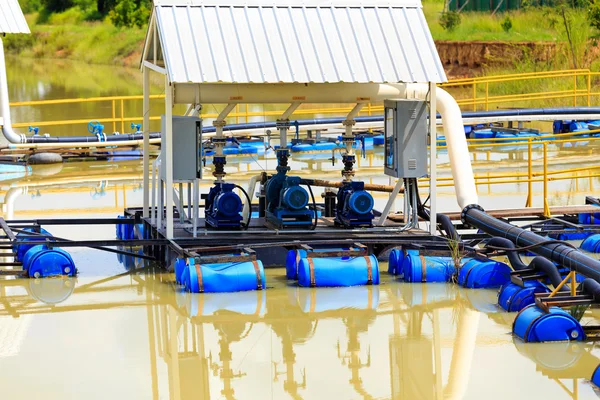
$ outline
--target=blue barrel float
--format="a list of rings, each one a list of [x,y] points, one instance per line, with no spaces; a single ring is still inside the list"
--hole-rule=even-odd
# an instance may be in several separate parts
[[[524,286],[520,286],[511,282],[508,282],[501,287],[498,298],[498,305],[508,312],[515,312],[520,311],[524,308],[535,302],[535,293],[549,293],[551,290],[539,281],[525,281]]]
[[[558,307],[550,307],[548,314],[533,304],[521,310],[515,319],[513,325],[513,333],[526,342],[545,342],[568,341],[581,341],[585,339],[585,334],[581,325],[576,319],[567,312]]]
[[[22,230],[24,232],[19,232],[16,236],[17,241],[30,242],[22,244],[14,245],[12,249],[15,254],[15,261],[22,261],[24,257],[28,250],[37,245],[41,242],[46,242],[48,236],[51,238],[52,234],[43,228],[39,228],[39,233],[33,228],[26,228]],[[36,233],[42,234],[37,236]]]
[[[499,287],[510,281],[510,275],[511,269],[507,264],[497,261],[489,259],[480,259],[474,258],[466,262],[460,269],[458,276],[458,284],[466,288],[490,288]]]
[[[593,235],[588,237],[581,243],[580,248],[583,250],[594,253],[600,253],[600,234],[595,234]]]
[[[28,250],[23,259],[23,268],[29,277],[38,278],[67,275],[65,276],[74,276],[77,271],[74,263],[69,253],[61,249],[56,248],[50,249],[45,245],[37,245]]]
[[[187,291],[195,293],[212,293],[235,292],[253,290],[261,290],[266,288],[266,282],[263,264],[260,260],[254,261],[236,262],[212,264],[195,264],[191,263],[184,269],[183,278],[184,286]]]
[[[298,271],[299,265],[301,260],[307,258],[308,250],[300,249],[296,249],[294,250],[289,250],[286,257],[286,278],[293,280],[298,280]],[[340,251],[340,252],[349,250],[349,248],[316,248],[311,251],[314,252],[323,252]]]
[[[591,382],[597,387],[600,388],[600,365],[598,365],[594,371],[591,378]]]
[[[407,254],[402,263],[402,279],[407,282],[447,282],[451,280],[456,271],[454,260],[450,257],[441,257],[425,256],[413,254]]]
[[[351,286],[379,284],[379,267],[377,259],[373,254],[369,256],[348,258],[306,258],[301,260],[298,269],[298,282],[300,286],[307,287],[330,287]]]

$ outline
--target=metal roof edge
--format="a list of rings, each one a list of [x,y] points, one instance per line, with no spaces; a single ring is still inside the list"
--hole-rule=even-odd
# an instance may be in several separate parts
[[[225,1],[213,0],[154,0],[154,7],[165,6],[191,6],[195,7],[199,6],[218,7],[279,7],[283,8],[290,7],[337,7],[341,8],[350,7],[377,8],[377,7],[388,8],[422,8],[421,0],[229,0]]]

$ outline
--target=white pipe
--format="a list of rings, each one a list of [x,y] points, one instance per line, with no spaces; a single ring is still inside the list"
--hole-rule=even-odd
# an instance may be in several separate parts
[[[461,209],[472,204],[478,204],[478,197],[466,138],[464,132],[461,110],[453,97],[443,89],[437,87],[436,94],[436,105],[442,117],[443,127],[446,138],[451,169],[456,191],[457,201]],[[413,98],[423,100],[427,100],[429,88],[427,84],[409,84],[407,87],[406,98]]]
[[[249,182],[248,188],[247,192],[250,200],[249,204],[246,199],[243,207],[242,214],[243,221],[247,221],[248,215],[251,211],[251,203],[253,199],[254,193],[256,189],[256,185],[257,181],[261,178],[261,174],[253,176],[252,176]]]
[[[430,234],[434,236],[437,234],[437,132],[436,125],[437,113],[436,109],[437,101],[437,87],[434,82],[430,82],[429,86],[430,98],[429,123],[430,141],[430,187],[429,191],[430,199]]]
[[[6,66],[2,40],[0,37],[0,123],[3,135],[10,143],[20,143],[24,142],[25,135],[14,132],[11,121],[8,91],[8,85],[6,73]]]

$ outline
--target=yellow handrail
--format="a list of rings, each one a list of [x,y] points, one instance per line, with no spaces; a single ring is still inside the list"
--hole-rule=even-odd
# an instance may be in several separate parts
[[[587,69],[570,69],[568,70],[535,72],[456,79],[440,85],[453,93],[462,107],[469,107],[473,110],[483,109],[489,110],[490,106],[501,107],[514,107],[515,103],[537,104],[541,102],[568,100],[573,101],[562,105],[591,105],[594,99],[600,97],[600,92],[593,92],[593,81],[600,78],[600,72],[592,72]],[[141,122],[142,115],[126,115],[126,110],[134,108],[132,102],[141,102],[142,95],[130,95],[128,96],[118,96],[14,102],[11,107],[35,107],[51,105],[71,105],[81,103],[109,103],[111,107],[110,117],[102,116],[98,118],[61,120],[37,122],[18,122],[13,125],[18,128],[33,125],[47,127],[65,125],[85,124],[90,120],[97,120],[103,123],[112,123],[113,132],[119,126],[121,131],[125,130],[125,122]],[[498,93],[498,85],[505,85],[511,82],[535,81],[549,80],[550,90],[521,93]],[[237,122],[248,122],[253,117],[278,117],[283,110],[275,110],[252,112],[251,113],[247,105],[243,107],[238,106],[229,116]],[[352,108],[335,106],[322,108],[300,108],[294,113],[296,116],[322,114],[347,114]],[[363,110],[363,115],[370,115],[382,113],[384,107],[380,104],[370,104]],[[209,119],[216,118],[217,114],[204,111],[201,117]],[[158,120],[162,110],[162,106],[151,118],[152,122]],[[165,95],[151,95],[152,100],[163,100]],[[465,98],[465,94],[470,92],[463,89],[471,87],[470,97]],[[578,85],[578,78],[585,79],[585,84]]]

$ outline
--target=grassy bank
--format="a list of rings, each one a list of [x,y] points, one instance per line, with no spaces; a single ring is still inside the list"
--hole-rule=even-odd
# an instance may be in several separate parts
[[[121,29],[114,26],[107,20],[99,22],[86,22],[84,13],[76,7],[61,13],[53,14],[42,24],[37,24],[38,14],[29,14],[27,18],[33,35],[10,35],[5,39],[8,52],[22,56],[37,58],[64,58],[91,63],[102,64],[137,65],[146,29],[132,28]],[[444,5],[443,0],[426,0],[423,5],[426,18],[435,40],[468,41],[545,42],[566,42],[567,38],[562,20],[554,10],[540,8],[529,8],[524,10],[494,15],[483,13],[461,13],[461,23],[453,30],[444,30],[438,21]],[[586,42],[596,33],[586,20],[586,10],[569,10],[569,17],[572,22],[572,39],[580,53],[577,57],[582,57]],[[506,32],[502,27],[502,23],[508,14],[513,27]],[[564,60],[557,60],[558,68],[563,67]]]
[[[5,39],[6,51],[10,54],[15,54],[23,57],[68,59],[87,63],[134,66],[138,65],[146,30],[135,28],[121,29],[114,26],[108,21],[96,22],[85,22],[81,14],[70,10],[63,13],[52,15],[46,24],[36,24],[37,14],[26,15],[32,34],[30,35],[8,35]]]

